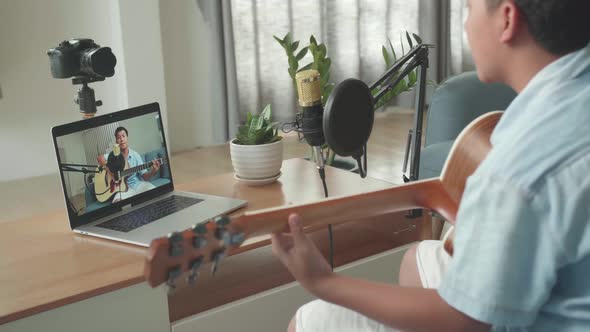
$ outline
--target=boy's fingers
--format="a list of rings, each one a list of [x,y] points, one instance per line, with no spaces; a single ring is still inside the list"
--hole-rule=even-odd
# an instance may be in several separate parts
[[[288,221],[290,230],[294,240],[295,244],[299,243],[303,243],[305,240],[305,236],[301,222],[301,217],[297,214],[291,214],[289,217]]]

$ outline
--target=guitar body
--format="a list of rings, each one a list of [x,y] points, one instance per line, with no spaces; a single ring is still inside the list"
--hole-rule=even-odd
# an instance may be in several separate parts
[[[222,217],[169,236],[155,239],[151,242],[144,269],[144,275],[149,285],[155,287],[163,283],[174,284],[174,280],[183,272],[190,271],[189,278],[196,277],[197,269],[204,263],[211,262],[216,265],[223,256],[238,253],[239,246],[248,238],[283,231],[287,226],[288,216],[293,213],[299,214],[304,227],[337,224],[396,212],[422,208],[433,210],[450,222],[454,224],[468,176],[472,175],[491,149],[490,137],[503,112],[491,112],[481,116],[468,125],[456,139],[439,178],[411,182],[372,192],[349,196],[330,198],[315,202],[247,212],[237,217]],[[452,255],[452,235],[445,244],[445,249]]]
[[[101,202],[105,202],[112,198],[113,195],[120,192],[125,192],[128,190],[127,177],[123,177],[116,182],[115,177],[105,166],[100,173],[95,174],[94,183],[94,188],[95,194],[97,201]]]
[[[128,177],[139,171],[152,167],[154,161],[150,161],[141,165],[129,167],[128,163],[125,163],[125,168],[120,173],[119,179],[115,180],[115,175],[109,171],[107,167],[103,167],[102,171],[101,171],[95,175],[94,186],[96,199],[100,202],[106,202],[117,193],[122,192],[128,192],[128,185],[127,181]],[[159,158],[160,165],[165,165],[168,161],[164,158]]]

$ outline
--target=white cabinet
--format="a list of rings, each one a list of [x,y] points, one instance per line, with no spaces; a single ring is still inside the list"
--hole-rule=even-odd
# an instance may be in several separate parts
[[[296,283],[291,283],[214,309],[192,316],[176,322],[172,325],[172,332],[225,332],[250,331],[267,332],[286,331],[287,326],[297,308],[314,298]],[[389,283],[397,283],[397,278],[401,261],[405,252],[411,245],[406,245],[341,267],[337,269],[339,273],[353,277]]]
[[[166,292],[163,288],[152,289],[145,283],[136,285],[83,300],[8,323],[0,326],[0,332],[33,332],[37,331],[50,332],[68,332],[72,331],[97,332],[107,331],[112,332],[122,331],[129,332],[170,332],[170,326]]]

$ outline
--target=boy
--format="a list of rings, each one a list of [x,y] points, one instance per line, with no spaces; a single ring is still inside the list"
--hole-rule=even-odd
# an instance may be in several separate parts
[[[273,234],[273,251],[302,285],[323,301],[315,301],[300,308],[289,326],[290,331],[387,331],[391,328],[407,331],[583,331],[590,327],[590,176],[590,108],[590,20],[586,17],[590,12],[590,0],[467,0],[470,12],[465,25],[479,78],[485,82],[503,81],[520,94],[506,111],[491,137],[492,149],[473,176],[468,179],[458,214],[453,256],[437,289],[400,287],[354,279],[334,274],[322,256],[301,230],[298,215],[289,217],[291,233]],[[400,280],[427,279],[429,270],[446,270],[438,266],[416,266],[415,260],[433,247],[419,245],[402,265]]]

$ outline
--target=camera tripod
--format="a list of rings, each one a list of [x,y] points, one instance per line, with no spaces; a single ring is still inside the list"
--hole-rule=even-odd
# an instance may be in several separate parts
[[[95,96],[94,90],[87,85],[90,83],[99,81],[103,81],[106,79],[103,77],[91,76],[80,76],[72,79],[72,84],[77,85],[81,84],[82,86],[78,91],[77,97],[74,102],[79,105],[80,111],[84,119],[92,118],[97,111],[97,107],[103,105],[101,100],[96,101]]]

